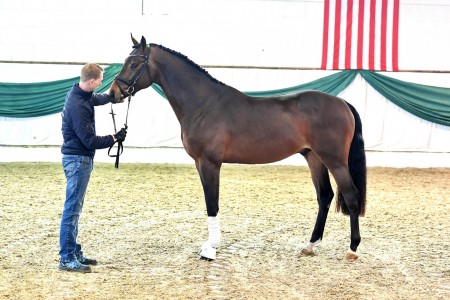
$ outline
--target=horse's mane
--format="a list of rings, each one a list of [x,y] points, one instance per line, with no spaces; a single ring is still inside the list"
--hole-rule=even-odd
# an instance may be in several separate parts
[[[151,44],[152,48],[154,46],[172,54],[173,54],[182,59],[191,65],[198,70],[205,74],[208,78],[217,83],[222,84],[224,84],[223,83],[212,76],[203,68],[191,60],[186,56],[180,53],[169,48],[165,47],[161,45],[155,44]]]

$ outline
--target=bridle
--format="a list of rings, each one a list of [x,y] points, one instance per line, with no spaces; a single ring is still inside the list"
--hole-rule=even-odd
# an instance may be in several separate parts
[[[129,87],[125,90],[124,91],[120,85],[118,85],[118,86],[122,96],[127,97],[134,96],[135,92],[135,85],[144,71],[144,69],[146,69],[149,77],[150,79],[149,61],[150,51],[150,47],[149,45],[146,49],[145,55],[129,55],[127,59],[133,57],[139,57],[144,58],[144,62],[139,69],[132,78],[131,80],[128,80],[124,78],[119,75],[116,76],[116,80],[117,80],[124,83]],[[137,45],[132,48],[137,48],[141,45]]]
[[[140,57],[144,58],[144,62],[139,69],[132,78],[130,81],[117,75],[115,79],[128,85],[128,89],[124,90],[122,88],[119,84],[117,85],[123,97],[128,97],[128,105],[125,123],[124,127],[126,131],[128,128],[127,124],[129,108],[130,107],[131,97],[135,95],[135,85],[143,73],[145,68],[147,70],[148,76],[150,79],[149,63],[150,49],[149,45],[146,49],[145,55],[129,55],[127,59],[131,57]],[[123,151],[123,146],[122,141],[117,141],[108,149],[108,156],[116,158],[115,164],[115,168],[119,168],[119,158]],[[114,114],[112,103],[111,104],[111,111],[110,113],[112,116],[115,134],[117,131],[115,119],[115,112]],[[111,156],[110,152],[116,142],[118,143],[117,154]],[[141,45],[137,45],[132,48],[137,48]]]

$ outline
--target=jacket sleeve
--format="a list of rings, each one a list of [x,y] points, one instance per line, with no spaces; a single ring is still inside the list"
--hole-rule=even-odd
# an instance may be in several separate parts
[[[86,107],[81,106],[77,106],[72,109],[71,113],[71,117],[73,126],[75,133],[85,148],[91,150],[107,148],[114,144],[114,140],[111,135],[105,136],[96,136],[95,130],[93,125],[90,120],[90,113]]]
[[[93,99],[94,106],[104,105],[110,103],[114,98],[107,93],[94,93],[92,96],[92,101]]]

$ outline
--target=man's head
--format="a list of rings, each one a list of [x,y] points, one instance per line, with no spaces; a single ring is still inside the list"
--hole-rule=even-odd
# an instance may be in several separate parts
[[[80,78],[80,88],[88,92],[94,91],[96,89],[100,86],[102,85],[103,75],[103,68],[97,64],[93,63],[88,63],[82,68]]]

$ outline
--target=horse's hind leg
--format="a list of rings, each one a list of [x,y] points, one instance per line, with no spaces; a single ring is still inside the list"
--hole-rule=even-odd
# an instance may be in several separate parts
[[[360,234],[359,223],[359,191],[355,186],[351,177],[348,167],[342,164],[340,165],[333,165],[328,167],[335,180],[338,187],[340,193],[342,193],[345,203],[348,209],[348,213],[350,216],[351,235],[350,242],[350,248],[346,255],[346,260],[354,260],[358,259],[357,248],[361,240]]]
[[[317,199],[319,208],[315,225],[310,241],[302,250],[302,254],[309,255],[314,255],[314,248],[322,239],[331,201],[332,201],[334,194],[330,182],[328,170],[314,152],[311,151],[305,155],[311,174],[313,183],[315,187],[317,195]]]

